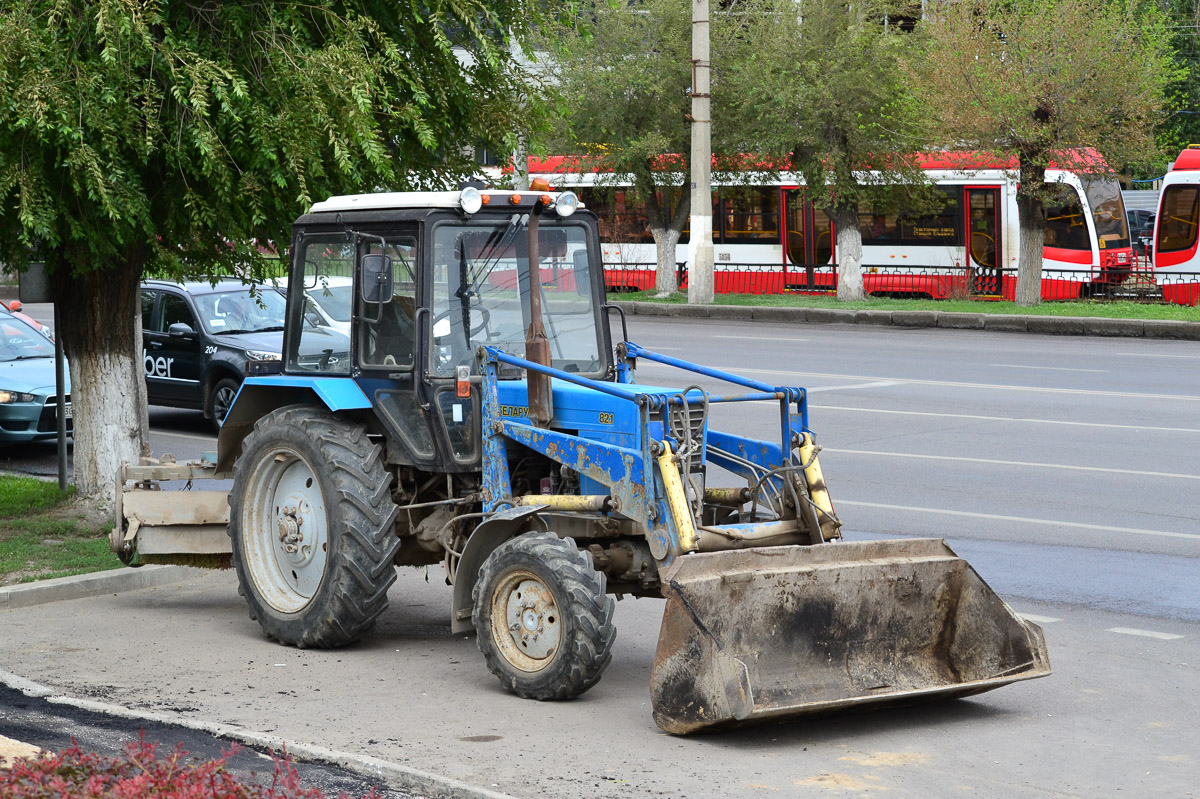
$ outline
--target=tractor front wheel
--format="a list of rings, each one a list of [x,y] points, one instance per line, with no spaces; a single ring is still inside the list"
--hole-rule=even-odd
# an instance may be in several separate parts
[[[605,594],[605,575],[595,570],[589,552],[579,550],[572,539],[562,539],[552,533],[530,533],[513,538],[496,549],[483,564],[473,594],[473,611],[478,646],[493,674],[518,696],[540,700],[564,700],[580,695],[596,684],[610,661],[616,631],[613,622],[616,602]]]
[[[363,427],[306,406],[279,409],[261,418],[247,438],[235,465],[228,531],[232,540],[232,561],[239,580],[239,591],[247,600],[251,617],[259,622],[268,638],[297,647],[329,648],[352,643],[367,633],[387,606],[387,590],[396,578],[393,560],[400,543],[394,528],[397,510],[390,493],[391,476],[384,466],[381,446],[369,440]]]

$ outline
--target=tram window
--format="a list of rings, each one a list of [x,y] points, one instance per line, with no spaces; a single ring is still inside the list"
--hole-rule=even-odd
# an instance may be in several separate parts
[[[1167,186],[1161,201],[1161,215],[1158,222],[1158,234],[1155,247],[1158,252],[1171,252],[1190,249],[1196,246],[1200,219],[1200,187],[1187,185]]]
[[[1050,189],[1050,195],[1045,202],[1046,225],[1043,243],[1046,247],[1075,250],[1091,250],[1087,225],[1077,189],[1067,184],[1054,184]]]
[[[756,243],[764,241],[779,241],[778,209],[779,203],[778,190],[773,187],[739,187],[722,189],[720,193],[722,217],[721,243]]]
[[[910,216],[878,213],[871,209],[859,215],[861,231],[864,245],[951,246],[962,244],[960,186],[938,186],[938,190],[942,197],[940,209],[924,215]]]
[[[597,214],[600,240],[607,243],[653,243],[653,236],[650,230],[644,203],[634,200],[632,192],[622,188],[595,186],[576,189],[576,193],[587,208]]]

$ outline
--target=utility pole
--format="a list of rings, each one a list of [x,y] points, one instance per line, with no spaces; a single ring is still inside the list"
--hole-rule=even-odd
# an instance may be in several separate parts
[[[690,233],[688,248],[688,304],[708,304],[714,300],[714,258],[712,238],[711,174],[711,116],[710,85],[709,0],[693,0],[692,23],[692,53],[690,194],[691,198]]]

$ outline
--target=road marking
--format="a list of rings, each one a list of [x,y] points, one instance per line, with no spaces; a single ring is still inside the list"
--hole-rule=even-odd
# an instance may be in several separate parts
[[[1023,392],[1112,397],[1121,398],[1170,400],[1200,402],[1200,395],[1179,395],[1045,387],[917,379],[897,378],[888,376],[854,375],[849,374],[774,370],[750,368],[743,366],[730,367],[723,366],[718,368],[733,371],[739,370],[744,372],[793,378],[810,377],[863,381],[894,380],[899,383],[960,388]]]
[[[869,388],[888,387],[898,385],[903,381],[886,381],[880,381],[865,383],[850,384],[842,386],[823,386],[805,389],[807,393],[864,389]]]
[[[1200,428],[1184,428],[1149,426],[1134,424],[1121,424],[1042,419],[1023,417],[1005,417],[981,415],[896,410],[842,406],[820,405],[809,405],[810,410],[816,409],[853,412],[932,417],[938,417],[990,421],[1089,427],[1124,430],[1153,431],[1180,433],[1200,433]]]
[[[988,366],[996,367],[1022,369],[1047,370],[1077,372],[1100,373],[1107,374],[1109,370],[1045,366],[1013,364],[992,363]]]
[[[1061,618],[1052,617],[1023,613],[1017,613],[1021,618],[1038,624],[1046,624],[1058,622],[1062,620]]]
[[[1157,354],[1153,353],[1125,352],[1119,352],[1114,355],[1138,357],[1161,358],[1194,359],[1200,359],[1200,355]]]
[[[1183,638],[1182,635],[1130,628],[1120,627],[1106,629],[1107,632],[1153,638],[1163,640],[1171,640]]]
[[[776,337],[754,336],[716,335],[711,338],[722,339],[757,341],[786,342],[796,342],[798,343],[811,341],[807,338],[788,338]]]
[[[840,499],[835,504],[931,514],[1042,525],[1090,530],[1182,539],[1200,541],[1200,534],[1192,534],[1071,522],[972,512],[856,501]]]
[[[822,451],[831,453],[948,461],[1051,469],[1072,470],[1176,479],[1200,480],[1200,474],[1169,473],[1100,467],[1034,462],[1028,462],[956,456],[946,456],[824,447]]]

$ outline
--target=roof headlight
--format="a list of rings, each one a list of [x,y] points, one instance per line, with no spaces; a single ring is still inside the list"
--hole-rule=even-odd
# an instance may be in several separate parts
[[[481,192],[475,187],[468,186],[462,189],[460,193],[460,206],[463,212],[469,215],[476,213],[480,210],[483,203]]]
[[[559,193],[555,205],[555,209],[559,217],[569,217],[579,208],[579,201],[577,195],[569,191]]]

